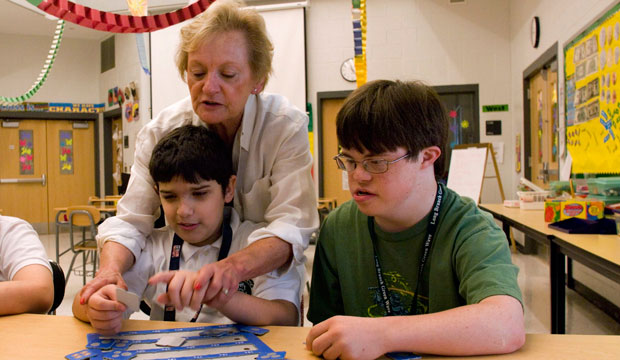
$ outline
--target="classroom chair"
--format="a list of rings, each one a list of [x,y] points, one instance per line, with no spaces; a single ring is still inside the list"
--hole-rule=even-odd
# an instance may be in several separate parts
[[[69,225],[70,250],[74,253],[65,280],[67,283],[73,268],[77,255],[82,254],[82,264],[83,286],[86,282],[86,266],[88,257],[92,257],[92,272],[94,277],[97,264],[97,245],[95,237],[97,233],[97,226],[101,217],[99,210],[95,206],[89,205],[82,206],[71,206],[67,208],[67,213]],[[81,230],[82,238],[78,241],[75,240],[74,235],[75,230]]]
[[[66,282],[64,273],[61,267],[53,260],[49,260],[49,263],[52,269],[53,279],[54,293],[54,297],[52,306],[47,314],[56,315],[56,310],[63,300],[65,292]]]

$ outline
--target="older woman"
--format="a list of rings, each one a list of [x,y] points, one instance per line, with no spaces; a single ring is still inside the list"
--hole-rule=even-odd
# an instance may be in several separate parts
[[[81,290],[81,303],[86,302],[92,293],[106,284],[113,283],[124,286],[122,275],[133,263],[144,246],[146,236],[152,231],[160,203],[147,168],[153,147],[162,137],[173,129],[186,124],[203,125],[217,132],[230,147],[238,180],[235,193],[234,207],[245,220],[268,224],[249,235],[250,246],[221,261],[204,266],[201,270],[202,283],[209,286],[204,299],[226,302],[239,282],[287,266],[296,265],[304,261],[303,251],[307,247],[309,236],[319,225],[314,188],[311,176],[312,159],[309,150],[306,115],[292,105],[283,96],[262,93],[270,73],[273,48],[267,36],[264,21],[256,11],[241,8],[239,3],[217,1],[191,23],[181,30],[181,44],[177,54],[178,70],[188,85],[191,96],[165,109],[139,132],[136,143],[135,158],[127,191],[118,204],[117,216],[108,219],[99,226],[98,241],[103,247],[101,253],[101,266],[96,277]]]

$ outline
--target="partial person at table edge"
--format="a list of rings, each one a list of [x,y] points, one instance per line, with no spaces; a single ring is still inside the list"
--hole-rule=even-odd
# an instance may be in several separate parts
[[[108,219],[99,226],[98,242],[102,245],[100,268],[95,278],[81,290],[81,301],[85,302],[94,291],[107,284],[114,283],[125,286],[122,275],[134,262],[145,245],[145,237],[152,232],[160,204],[147,168],[151,152],[158,140],[174,128],[188,124],[207,126],[216,132],[230,146],[237,177],[234,206],[243,219],[257,223],[264,222],[269,224],[253,232],[249,238],[250,246],[217,263],[206,265],[202,272],[210,281],[210,295],[215,296],[221,291],[228,293],[228,300],[232,293],[225,291],[236,287],[239,281],[275,271],[284,271],[305,261],[303,251],[307,248],[310,235],[317,229],[319,224],[313,180],[311,176],[312,161],[307,130],[308,117],[281,95],[262,93],[272,70],[273,47],[267,35],[264,20],[255,10],[241,7],[242,1],[225,1],[216,2],[189,24],[181,29],[181,43],[176,60],[179,72],[188,85],[190,96],[166,108],[154,119],[143,127],[137,136],[135,156],[127,191],[118,203],[117,216]]]
[[[52,271],[45,249],[42,244],[37,233],[31,225],[24,220],[14,217],[0,215],[0,315],[4,315],[24,313],[46,313],[52,306],[54,298],[54,287]]]

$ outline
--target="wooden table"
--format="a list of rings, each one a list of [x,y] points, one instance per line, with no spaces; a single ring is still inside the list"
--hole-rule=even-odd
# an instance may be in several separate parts
[[[91,326],[70,316],[59,316],[25,314],[19,315],[0,317],[0,359],[63,359],[65,355],[84,349],[87,342],[85,334],[93,332]],[[586,360],[595,359],[600,360],[620,358],[620,336],[528,334],[523,348],[513,354],[490,356],[467,357],[468,360],[512,359],[539,359],[543,360],[556,359]],[[271,332],[261,336],[261,340],[276,351],[286,351],[287,359],[318,359],[305,349],[304,343],[309,327],[267,327]],[[179,327],[196,327],[196,323],[150,321],[146,320],[126,320],[122,331],[160,329]],[[423,355],[423,359],[447,359],[444,357]]]
[[[480,208],[489,212],[497,219],[502,221],[504,231],[508,236],[510,227],[516,228],[540,243],[549,246],[550,277],[551,291],[551,331],[555,334],[565,334],[565,277],[566,257],[568,257],[568,285],[572,288],[572,259],[613,280],[620,283],[620,236],[614,235],[580,234],[570,234],[549,228],[544,219],[543,210],[523,210],[516,208],[508,208],[500,204],[480,204]]]

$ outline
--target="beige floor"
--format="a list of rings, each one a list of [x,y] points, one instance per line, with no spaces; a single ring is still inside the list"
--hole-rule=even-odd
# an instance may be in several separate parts
[[[518,280],[524,295],[526,329],[527,333],[548,333],[550,328],[549,319],[549,285],[548,264],[543,256],[531,255],[513,254],[513,261],[520,269]],[[566,332],[573,334],[620,334],[620,324],[618,323],[570,289],[567,289],[567,299]],[[82,286],[82,277],[73,273],[70,277],[66,290],[65,299],[57,310],[58,315],[71,315],[71,303],[73,298]],[[55,258],[55,235],[42,235],[41,238],[51,260]],[[313,245],[305,252],[309,260],[307,264],[309,279],[314,249]],[[60,258],[60,264],[66,272],[72,257],[68,254]],[[68,234],[61,234],[60,249],[68,247]],[[148,318],[142,313],[135,313],[132,318],[144,319]],[[307,308],[308,300],[307,292],[304,292],[304,302]],[[81,257],[77,257],[77,268],[81,269]],[[306,319],[303,325],[312,326]]]

